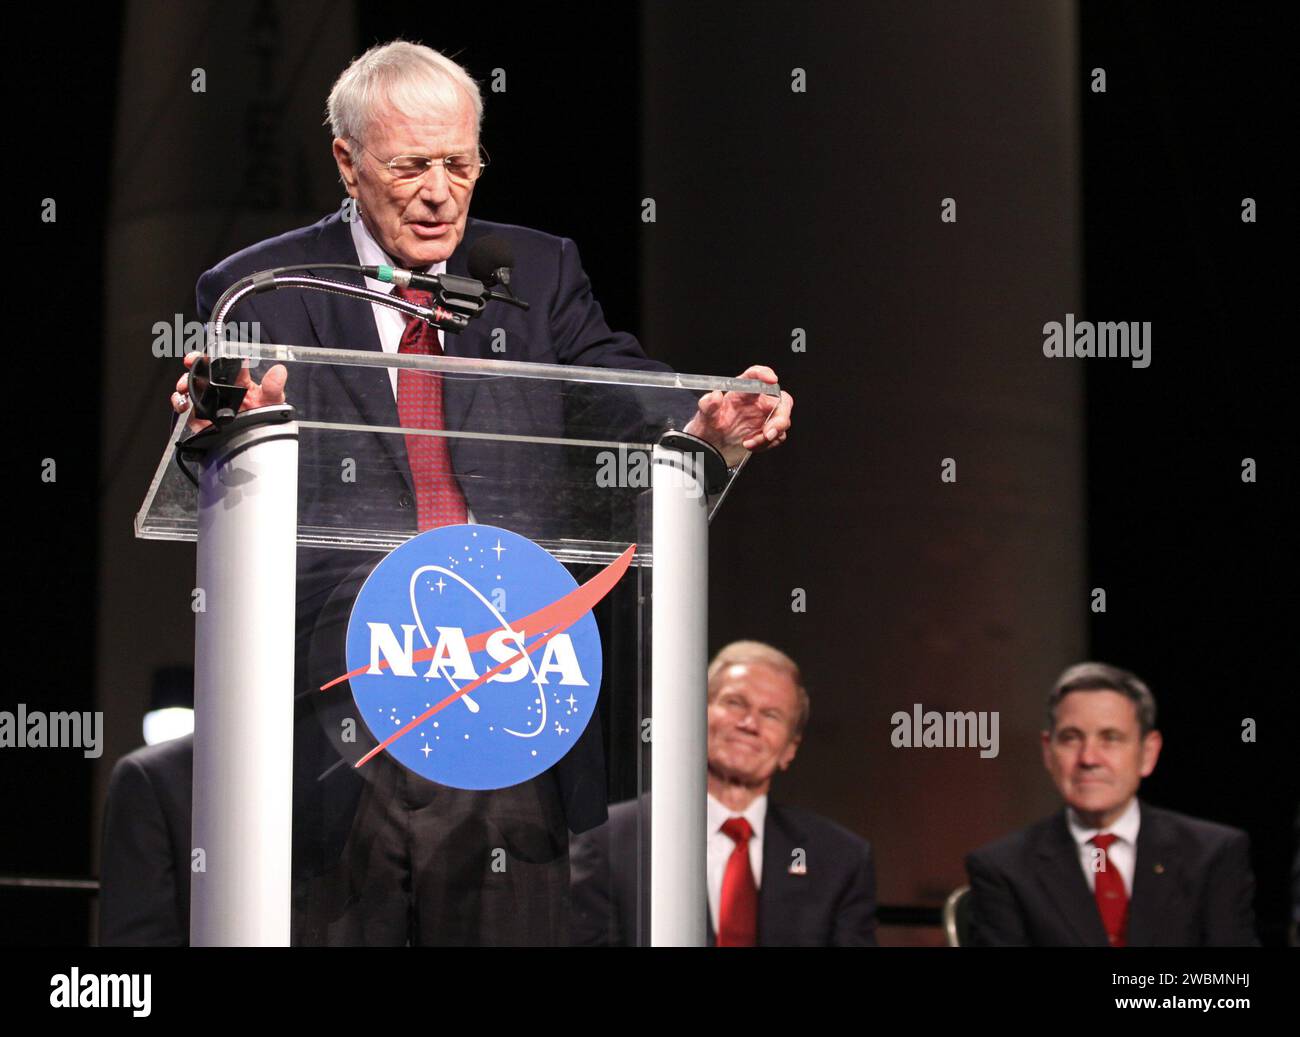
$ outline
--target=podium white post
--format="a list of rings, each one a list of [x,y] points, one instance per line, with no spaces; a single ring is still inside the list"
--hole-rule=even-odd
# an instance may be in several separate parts
[[[707,938],[707,896],[705,870],[707,733],[706,698],[708,579],[708,512],[701,455],[655,446],[652,461],[653,578],[651,680],[653,718],[651,728],[652,764],[650,902],[650,936],[652,946],[705,946]]]
[[[293,711],[298,458],[297,425],[281,416],[278,424],[255,424],[214,441],[200,467],[196,591],[202,595],[196,617],[195,658],[195,716],[190,939],[193,946],[287,946],[290,940]]]

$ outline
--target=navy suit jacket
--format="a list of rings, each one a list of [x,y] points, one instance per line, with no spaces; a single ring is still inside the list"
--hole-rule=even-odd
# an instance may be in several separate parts
[[[468,276],[467,253],[475,241],[489,234],[508,241],[514,253],[512,291],[532,305],[527,312],[494,300],[462,333],[443,335],[447,356],[668,372],[670,367],[647,357],[634,337],[608,328],[572,241],[525,228],[468,219],[463,239],[447,262],[447,273]],[[551,381],[443,375],[445,427],[459,431],[518,432],[537,437],[558,436],[576,427],[597,431],[614,430],[642,441],[654,440],[667,427],[681,427],[695,411],[695,397],[688,393],[675,394],[676,412],[659,422],[646,417],[643,397],[634,390],[611,387],[592,389]],[[300,523],[365,526],[367,519],[416,531],[413,491],[403,435],[348,436],[320,433],[300,436]],[[453,467],[467,502],[479,521],[502,525],[527,536],[574,535],[573,528],[556,528],[531,514],[527,504],[552,493],[565,464],[564,447],[455,438],[449,442]],[[374,317],[368,302],[316,291],[283,289],[245,297],[228,316],[228,322],[258,321],[261,341],[382,352]],[[305,419],[391,427],[400,424],[387,369],[303,364],[293,366],[285,395]],[[197,288],[199,318],[206,321],[222,292],[241,277],[268,268],[309,263],[358,263],[349,225],[336,213],[312,225],[257,244],[232,255],[200,278]],[[320,277],[362,285],[361,274],[332,270],[312,270]],[[354,461],[355,482],[338,478],[345,457]],[[493,352],[494,339],[505,351]]]
[[[1257,946],[1253,912],[1254,877],[1251,869],[1248,836],[1243,831],[1140,803],[1140,823],[1127,935],[1128,946]],[[971,885],[971,942],[978,946],[1109,946],[1094,896],[1088,887],[1064,810],[970,854],[965,861]]]
[[[298,549],[298,719],[295,748],[295,862],[313,872],[336,859],[361,789],[354,769],[333,766],[347,750],[337,742],[341,719],[354,711],[344,684],[334,694],[317,692],[322,681],[344,672],[343,643],[351,601],[378,557],[353,551]],[[462,241],[447,262],[448,273],[467,276],[467,249],[488,233],[506,239],[513,251],[512,291],[532,305],[527,312],[495,301],[461,334],[444,334],[447,356],[658,371],[671,369],[645,355],[634,336],[609,329],[572,241],[537,231],[470,218]],[[666,426],[682,427],[695,410],[695,394],[677,392],[674,413],[662,424],[646,416],[645,397],[631,389],[574,390],[573,383],[444,375],[444,418],[448,429],[557,436],[578,423],[653,441]],[[300,524],[417,530],[412,483],[403,435],[343,434],[303,430],[300,436]],[[555,496],[567,462],[562,447],[452,438],[450,447],[453,469],[475,518],[534,538],[575,533],[535,517],[527,502]],[[371,303],[315,291],[285,289],[247,297],[227,315],[230,322],[258,321],[261,342],[381,351]],[[306,419],[392,427],[400,423],[387,369],[297,364],[290,371],[285,397]],[[222,292],[241,277],[269,268],[310,263],[359,263],[348,223],[335,213],[308,227],[297,229],[237,252],[200,277],[197,288],[198,312],[206,322]],[[553,768],[570,830],[580,832],[606,818],[604,762],[599,723],[592,722],[570,753]],[[361,274],[320,269],[319,276],[361,285]],[[628,499],[612,492],[593,507],[626,508]],[[609,516],[589,513],[579,517],[594,529],[609,528]],[[353,461],[355,482],[339,478],[345,459]],[[505,352],[492,350],[495,328],[504,332]]]
[[[758,945],[763,946],[876,946],[876,898],[874,861],[870,843],[837,824],[809,811],[777,803],[769,798],[764,828],[762,877],[758,908]],[[589,946],[631,946],[637,943],[637,919],[640,912],[642,944],[649,942],[649,865],[650,795],[609,807],[609,822],[570,841],[573,900],[572,937],[574,944]],[[717,941],[709,918],[708,942],[711,947]],[[791,869],[797,859],[802,861],[806,870]]]

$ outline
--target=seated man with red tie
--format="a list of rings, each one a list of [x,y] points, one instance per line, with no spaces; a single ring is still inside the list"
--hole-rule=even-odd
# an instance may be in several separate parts
[[[1147,686],[1133,674],[1102,663],[1088,662],[1070,667],[1061,675],[1048,699],[1048,729],[1042,733],[1043,760],[1066,804],[1066,809],[968,855],[966,863],[971,885],[972,944],[990,946],[1204,946],[1257,945],[1253,916],[1254,881],[1246,832],[1154,807],[1135,797],[1141,780],[1153,772],[1163,743],[1155,724],[1156,704]]]
[[[800,744],[810,705],[798,666],[785,653],[756,641],[737,641],[720,650],[709,666],[706,878],[709,907],[708,943],[718,946],[875,946],[875,863],[869,842],[820,815],[769,800],[772,775],[789,767]],[[607,824],[574,838],[571,850],[575,943],[596,946],[645,944],[648,933],[650,799],[649,795],[613,806]]]

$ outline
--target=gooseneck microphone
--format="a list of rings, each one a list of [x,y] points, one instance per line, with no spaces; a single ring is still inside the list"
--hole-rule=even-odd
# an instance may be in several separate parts
[[[470,277],[447,274],[422,274],[396,267],[330,263],[298,264],[256,272],[235,282],[220,297],[213,308],[209,336],[209,353],[222,339],[227,315],[240,301],[250,295],[287,288],[322,291],[385,306],[449,332],[458,334],[493,300],[527,310],[530,304],[514,296],[509,287],[513,255],[509,243],[491,234],[471,244],[467,258]],[[243,361],[239,358],[197,359],[190,372],[190,396],[195,416],[224,426],[237,415],[245,390],[234,384]],[[345,270],[400,287],[431,289],[434,299],[430,308],[368,287],[300,273],[301,271]]]
[[[391,267],[363,268],[369,276],[382,281],[390,281],[402,287],[430,288],[439,294],[439,301],[448,306],[449,300],[458,304],[463,309],[473,309],[476,316],[487,300],[498,300],[528,311],[530,304],[517,298],[510,289],[513,253],[510,243],[496,235],[488,235],[475,241],[469,248],[467,256],[468,279],[449,274],[428,275]],[[499,284],[504,291],[492,290]]]

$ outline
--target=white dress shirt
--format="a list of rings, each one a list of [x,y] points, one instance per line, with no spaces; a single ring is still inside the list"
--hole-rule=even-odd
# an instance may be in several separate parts
[[[1077,845],[1081,865],[1090,891],[1095,891],[1095,875],[1093,864],[1095,848],[1089,841],[1098,834],[1109,833],[1118,837],[1106,852],[1112,868],[1117,869],[1123,881],[1125,890],[1131,898],[1136,867],[1136,847],[1140,821],[1140,810],[1135,796],[1125,811],[1115,823],[1106,829],[1084,828],[1072,808],[1067,809],[1068,826]]]
[[[757,797],[741,815],[721,803],[710,794],[707,800],[707,822],[706,867],[709,907],[714,933],[718,931],[721,890],[727,864],[736,845],[730,837],[721,831],[722,825],[731,818],[742,816],[749,822],[753,832],[749,842],[749,855],[756,888],[761,888],[762,868],[762,844],[767,804],[767,794]]]
[[[376,304],[371,304],[381,347],[387,353],[397,354],[407,323],[407,317],[398,311]],[[368,231],[361,218],[351,220],[350,229],[360,266],[396,265]],[[365,286],[391,295],[394,285],[366,277]],[[398,369],[389,369],[390,382],[395,400],[397,395]],[[446,272],[446,261],[430,266],[427,273],[440,274]],[[437,329],[439,344],[445,347],[444,334],[441,329]]]

